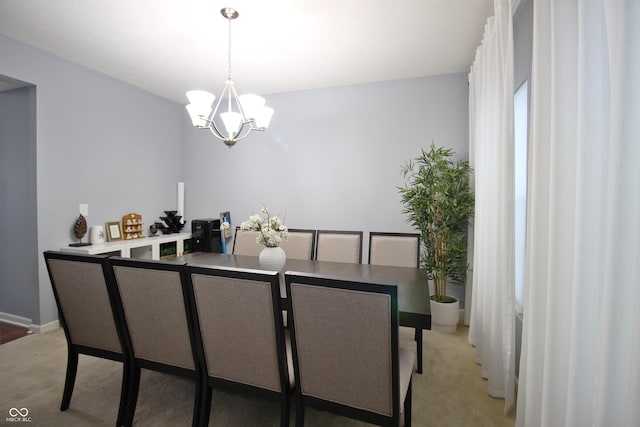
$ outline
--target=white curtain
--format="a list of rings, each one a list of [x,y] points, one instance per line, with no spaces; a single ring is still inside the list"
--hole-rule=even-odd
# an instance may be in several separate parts
[[[520,365],[516,425],[521,426],[639,426],[640,419],[640,82],[640,0],[534,0],[531,137],[522,359]]]
[[[478,49],[469,76],[470,161],[474,169],[476,203],[474,223],[473,273],[469,340],[476,348],[476,360],[482,367],[482,376],[488,379],[488,393],[492,396],[505,398],[505,412],[509,411],[515,403],[515,360],[514,245],[514,177],[513,107],[513,38],[511,4],[509,0],[494,0],[495,15],[487,21],[482,44]]]

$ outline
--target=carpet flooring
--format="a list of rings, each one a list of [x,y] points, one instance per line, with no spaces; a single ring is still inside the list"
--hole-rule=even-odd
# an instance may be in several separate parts
[[[11,408],[27,408],[30,426],[113,426],[116,420],[122,373],[121,363],[80,355],[75,388],[69,409],[63,413],[59,411],[65,375],[67,354],[65,337],[61,328],[48,333],[28,335],[0,346],[0,425],[24,425],[11,420]],[[468,327],[459,327],[455,334],[447,334],[431,331],[424,331],[424,374],[413,373],[413,426],[456,427],[513,427],[515,414],[503,414],[504,401],[487,396],[487,382],[481,378],[480,367],[474,363],[475,350],[467,342]],[[187,426],[191,424],[195,386],[189,380],[143,369],[134,424],[140,426]],[[279,426],[279,407],[277,403],[223,391],[214,391],[210,426]],[[311,427],[342,426],[362,426],[367,424],[311,409],[306,412],[305,425]],[[401,345],[414,349],[413,330],[401,327]],[[294,424],[293,404],[290,425]]]

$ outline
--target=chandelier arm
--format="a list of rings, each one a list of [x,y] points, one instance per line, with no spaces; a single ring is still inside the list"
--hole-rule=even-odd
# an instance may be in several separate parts
[[[236,104],[241,115],[242,115],[243,123],[248,123],[249,121],[246,116],[241,103],[237,92],[235,88],[235,84],[231,83],[230,85],[229,92],[229,110],[231,110],[231,96],[233,96],[233,98]]]
[[[208,127],[214,135],[214,136],[223,141],[227,140],[228,138],[221,133],[218,127],[215,122],[212,119],[211,121],[207,121],[209,122],[209,126]]]
[[[227,81],[226,83],[225,81],[225,86],[220,96],[217,101],[215,108],[212,111],[210,115],[211,119],[212,122],[214,120],[213,119],[216,115],[218,111],[220,105],[223,99],[224,99],[225,93],[227,93],[229,89],[229,81]]]
[[[247,137],[253,129],[251,128],[246,128],[246,123],[243,123],[240,129],[236,135],[238,135],[232,139],[236,140],[234,141],[239,141]],[[242,136],[241,134],[245,128],[246,130],[246,131]]]

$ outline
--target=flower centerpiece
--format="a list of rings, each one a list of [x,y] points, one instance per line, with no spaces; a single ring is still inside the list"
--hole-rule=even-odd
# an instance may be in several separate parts
[[[288,228],[284,224],[281,218],[275,215],[272,216],[267,208],[263,207],[259,214],[251,215],[248,220],[242,223],[240,229],[246,231],[250,230],[258,232],[256,239],[256,243],[265,247],[261,252],[259,256],[260,263],[263,268],[276,271],[281,271],[286,261],[286,254],[280,246],[283,241],[289,238]]]
[[[243,222],[241,225],[241,230],[251,230],[258,231],[256,242],[270,248],[279,247],[281,243],[289,237],[288,229],[284,224],[280,217],[276,216],[271,216],[267,208],[263,207],[260,212],[260,214],[255,214],[250,216],[248,221]]]

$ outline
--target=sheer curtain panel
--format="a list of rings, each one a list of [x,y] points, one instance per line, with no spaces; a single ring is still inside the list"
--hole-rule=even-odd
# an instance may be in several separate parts
[[[531,139],[522,357],[520,364],[516,425],[522,426],[640,426],[640,84],[640,3],[636,0],[594,0],[576,1],[534,0]]]
[[[476,347],[476,361],[482,365],[482,376],[488,379],[488,393],[492,396],[505,398],[505,412],[510,411],[515,402],[515,330],[514,275],[514,167],[513,116],[513,36],[510,0],[494,0],[495,16],[488,20],[481,46],[476,50],[476,56],[469,75],[470,161],[474,169],[476,204],[474,222],[473,273],[469,342]]]

